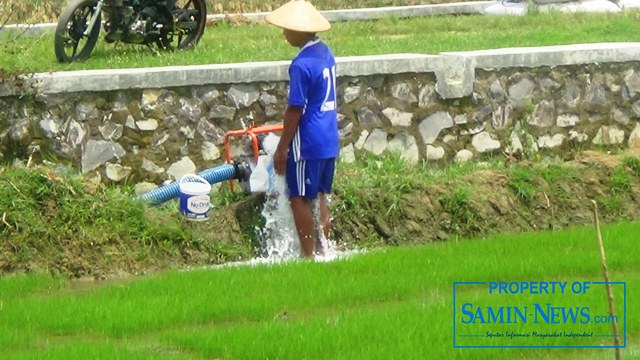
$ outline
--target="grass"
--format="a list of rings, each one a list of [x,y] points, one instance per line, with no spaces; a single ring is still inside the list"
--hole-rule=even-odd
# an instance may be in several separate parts
[[[464,51],[496,48],[606,42],[631,42],[640,40],[640,33],[635,29],[640,17],[640,11],[626,11],[614,14],[575,13],[536,13],[518,17],[512,16],[445,16],[402,19],[388,18],[375,21],[357,21],[334,23],[331,31],[322,34],[322,38],[331,46],[337,56],[352,56],[410,52],[415,53],[435,54],[447,51]],[[262,23],[242,23],[220,22],[208,27],[199,45],[193,50],[154,55],[144,46],[120,44],[107,44],[100,39],[89,60],[72,64],[58,64],[53,53],[53,37],[51,33],[32,38],[21,36],[0,35],[0,65],[5,72],[20,73],[93,69],[150,67],[176,65],[212,64],[263,61],[290,60],[295,54],[295,49],[286,44],[279,29]]]
[[[111,283],[86,284],[44,276],[8,276],[0,279],[0,344],[5,359],[85,359],[90,358],[129,359],[302,359],[381,359],[431,358],[436,359],[532,359],[551,358],[598,359],[611,357],[612,350],[482,349],[455,350],[452,346],[452,283],[460,281],[601,281],[600,263],[592,227],[582,227],[564,231],[501,235],[480,241],[463,241],[384,249],[329,263],[296,262],[275,266],[230,267],[214,270],[172,271]],[[629,345],[623,352],[624,359],[638,358],[636,337],[640,332],[639,303],[631,300],[640,289],[636,280],[639,273],[635,236],[640,230],[640,222],[603,225],[603,231],[611,281],[627,281],[627,326]],[[553,296],[551,301],[562,306],[592,305],[592,315],[606,312],[606,297],[603,289],[582,298]],[[485,289],[468,288],[457,295],[478,303],[493,301]],[[541,295],[512,295],[509,299],[519,305],[541,301]],[[618,316],[622,316],[622,295],[617,291]],[[586,330],[605,331],[609,329],[589,325]]]
[[[5,0],[0,3],[0,20],[9,24],[22,23],[55,22],[66,5],[71,2],[68,0]],[[263,0],[223,1],[205,0],[209,14],[230,14],[252,12],[265,12],[273,10],[285,2],[274,0]],[[385,0],[359,0],[347,2],[336,0],[314,0],[313,4],[321,10],[379,7],[386,6],[400,6],[424,4],[435,4],[452,2],[447,0],[405,0],[401,1]]]

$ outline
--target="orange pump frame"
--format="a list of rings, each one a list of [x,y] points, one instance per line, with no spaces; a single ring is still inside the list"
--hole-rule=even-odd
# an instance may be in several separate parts
[[[254,161],[257,163],[259,155],[260,147],[257,135],[259,134],[273,132],[278,132],[283,130],[284,126],[283,124],[279,124],[256,126],[253,123],[249,128],[245,129],[228,131],[224,137],[224,143],[225,159],[227,163],[232,163],[232,160],[229,145],[230,139],[231,137],[248,136],[251,138],[253,149]],[[234,190],[234,181],[230,179],[230,184],[231,190]]]

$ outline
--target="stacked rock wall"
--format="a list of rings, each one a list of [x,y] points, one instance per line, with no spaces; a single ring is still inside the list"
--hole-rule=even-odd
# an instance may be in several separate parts
[[[338,64],[339,123],[342,146],[341,159],[352,162],[358,152],[369,152],[377,155],[396,151],[410,163],[422,161],[464,161],[490,154],[526,157],[549,154],[562,156],[576,149],[640,146],[640,62],[632,60],[593,63],[577,61],[567,64],[531,66],[474,67],[474,61],[465,62],[471,69],[456,72],[463,77],[449,77],[439,69],[446,68],[439,57],[426,56],[396,63],[408,66],[395,66],[368,58]],[[223,163],[223,140],[225,132],[262,124],[279,122],[283,114],[288,87],[282,64],[276,64],[277,74],[271,77],[262,75],[256,80],[216,83],[215,79],[191,85],[171,83],[166,88],[135,86],[86,91],[68,92],[47,90],[43,82],[35,82],[29,92],[11,91],[0,98],[0,151],[4,161],[26,158],[31,154],[40,159],[66,159],[80,172],[100,175],[102,179],[117,182],[150,182],[156,184]],[[242,153],[241,144],[234,144],[233,155]],[[469,93],[453,98],[449,95],[460,91]],[[83,81],[92,82],[88,75]]]

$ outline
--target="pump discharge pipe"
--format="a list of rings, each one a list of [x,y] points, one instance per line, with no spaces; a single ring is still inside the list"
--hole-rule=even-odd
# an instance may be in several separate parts
[[[217,183],[229,180],[247,181],[250,175],[251,170],[248,164],[244,162],[239,164],[225,164],[209,169],[203,171],[197,174],[206,180],[211,184]],[[180,195],[179,181],[175,181],[167,185],[158,188],[144,194],[139,197],[140,199],[148,201],[152,204],[156,205],[167,201]]]
[[[247,129],[226,132],[224,140],[225,156],[227,163],[210,169],[205,170],[197,174],[212,184],[230,180],[230,185],[233,190],[235,180],[248,185],[252,170],[252,166],[247,161],[243,161],[232,163],[229,143],[230,137],[241,136],[249,136],[253,150],[253,165],[257,164],[260,153],[260,146],[258,136],[260,134],[277,132],[283,130],[283,124],[277,124],[273,125],[266,125],[258,127],[252,126]],[[167,185],[163,186],[139,196],[139,199],[148,201],[152,204],[156,205],[167,201],[180,195],[179,181],[175,181]]]

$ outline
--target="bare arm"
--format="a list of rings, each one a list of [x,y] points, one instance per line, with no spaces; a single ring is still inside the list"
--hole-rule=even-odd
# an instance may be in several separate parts
[[[274,168],[277,174],[282,175],[285,173],[288,150],[290,144],[297,130],[302,115],[303,109],[302,107],[288,105],[285,111],[284,118],[284,127],[278,146],[274,155]]]

